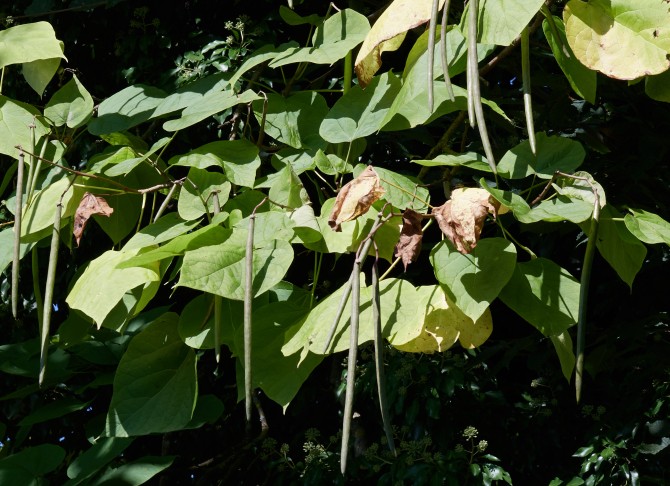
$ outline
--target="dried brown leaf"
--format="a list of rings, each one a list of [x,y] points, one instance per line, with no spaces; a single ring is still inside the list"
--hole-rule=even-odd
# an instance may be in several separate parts
[[[74,228],[73,232],[77,246],[79,246],[82,235],[87,223],[91,216],[96,214],[109,217],[113,213],[114,209],[110,207],[104,198],[85,192],[75,213],[74,222]]]
[[[423,233],[421,224],[423,217],[421,214],[411,209],[406,209],[402,214],[403,224],[399,240],[395,250],[395,257],[401,257],[406,272],[408,264],[417,260],[421,250]]]
[[[384,194],[384,190],[381,186],[378,175],[372,166],[368,166],[358,177],[348,183],[340,190],[328,220],[330,227],[335,231],[341,231],[341,223],[355,219],[359,216],[367,212],[374,202],[375,202]]]
[[[441,206],[433,208],[432,212],[441,230],[454,245],[458,251],[464,254],[470,253],[477,245],[485,219],[489,213],[496,217],[500,203],[493,198],[486,190],[478,188],[459,188],[452,191],[451,199]]]

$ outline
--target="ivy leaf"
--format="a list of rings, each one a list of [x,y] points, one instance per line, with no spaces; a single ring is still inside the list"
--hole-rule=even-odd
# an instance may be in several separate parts
[[[640,2],[639,0],[592,0],[585,2],[578,0],[570,0],[564,8],[563,15],[568,43],[576,56],[585,66],[599,71],[612,78],[630,80],[644,76],[662,73],[670,67],[668,56],[670,52],[670,19],[667,2],[661,1]]]
[[[355,219],[369,210],[373,203],[379,199],[384,193],[384,189],[381,187],[379,177],[375,170],[372,166],[368,166],[359,176],[345,185],[339,192],[328,220],[328,224],[335,232],[341,232],[341,223]]]
[[[182,342],[178,333],[178,314],[167,312],[152,322],[132,339],[118,366],[114,380],[112,397],[105,424],[105,435],[109,437],[124,437],[168,432],[181,429],[190,422],[196,402],[197,390],[196,360],[194,351]]]

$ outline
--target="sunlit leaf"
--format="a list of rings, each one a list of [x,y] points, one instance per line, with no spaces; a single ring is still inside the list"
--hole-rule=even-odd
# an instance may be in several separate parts
[[[625,225],[632,234],[645,243],[651,244],[664,243],[670,246],[670,223],[657,215],[643,210],[635,209],[629,209],[630,213],[625,215],[624,219]]]
[[[612,78],[630,80],[647,75],[659,74],[670,67],[668,56],[670,52],[670,18],[667,2],[662,1],[616,0],[593,0],[586,2],[579,0],[571,0],[566,4],[563,15],[567,40],[576,57],[586,66],[599,71]]]
[[[574,140],[557,136],[549,136],[541,132],[536,134],[536,151],[534,155],[528,140],[524,140],[505,154],[498,163],[498,172],[506,178],[517,179],[526,177],[534,174],[541,178],[550,179],[556,171],[572,172],[581,165],[585,157],[585,151],[581,144]]]
[[[82,125],[90,118],[93,113],[94,103],[91,96],[75,75],[71,79],[54,94],[47,104],[44,111],[45,116],[56,126],[66,125],[70,128],[75,128]]]

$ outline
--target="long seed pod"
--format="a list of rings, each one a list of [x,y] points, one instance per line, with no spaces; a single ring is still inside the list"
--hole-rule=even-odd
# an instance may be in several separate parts
[[[374,337],[375,363],[378,394],[383,426],[387,440],[389,448],[394,455],[397,454],[395,448],[388,407],[388,402],[386,394],[386,390],[383,353],[384,352],[380,309],[379,279],[377,259],[373,264],[371,281],[372,291],[372,309],[374,328]]]
[[[529,141],[530,147],[534,156],[536,153],[536,141],[533,116],[531,92],[530,65],[529,40],[529,31],[526,25],[521,34],[522,75],[523,94],[525,115]]]
[[[174,197],[174,194],[178,185],[175,181],[173,183],[166,197],[157,211],[153,221],[156,222],[163,214],[172,198]]]
[[[351,280],[351,294],[352,298],[351,307],[350,330],[350,338],[347,368],[347,378],[343,421],[341,455],[341,473],[344,474],[346,470],[350,435],[353,409],[355,382],[355,372],[357,356],[359,322],[360,300],[360,272],[362,264],[362,257],[363,253],[361,251],[356,257]]]
[[[581,274],[580,283],[579,309],[576,348],[575,381],[576,402],[579,403],[581,399],[583,376],[587,308],[588,293],[590,281],[592,265],[596,246],[599,222],[600,210],[600,202],[596,187],[592,186],[594,197],[594,207],[588,235],[588,240],[585,252],[584,261]]]
[[[46,371],[48,352],[48,345],[50,330],[50,324],[57,265],[60,239],[60,228],[62,208],[62,201],[56,207],[51,243],[44,298],[44,305],[42,314],[43,320],[40,327],[40,369],[38,383],[40,387],[43,385]]]
[[[327,353],[337,328],[339,322],[351,292],[353,275],[354,271],[350,277],[350,278],[344,286],[342,295],[324,346],[323,350],[323,354]],[[361,260],[361,264],[364,262],[367,255],[372,244],[372,238],[368,238],[363,244],[363,246],[359,253]],[[382,212],[380,211],[377,216],[375,224],[369,234],[374,234],[381,225],[385,222],[388,217],[384,219]]]
[[[469,73],[471,79],[468,94],[468,99],[472,101],[475,116],[483,146],[487,159],[489,165],[494,175],[497,179],[497,170],[495,160],[489,138],[482,106],[477,55],[477,24],[478,0],[470,0],[468,26],[468,49]]]
[[[446,0],[443,8],[441,25],[440,48],[443,73],[449,100],[453,102],[455,101],[455,97],[449,73],[447,50],[447,34],[448,14],[450,6],[450,0]]]
[[[24,170],[24,152],[20,151],[18,157],[16,196],[15,216],[14,227],[14,242],[12,268],[12,284],[11,295],[12,315],[16,320],[18,317],[18,289],[20,254],[20,242],[22,211],[23,188]]]
[[[256,213],[259,207],[266,202],[267,198],[265,198],[255,207],[250,216],[246,246],[245,261],[245,281],[244,304],[244,320],[243,324],[244,344],[244,375],[245,397],[245,410],[246,414],[247,428],[250,427],[253,400],[252,399],[252,370],[251,363],[252,341],[252,310],[253,288],[253,247]]]
[[[466,60],[466,77],[467,99],[467,106],[468,118],[470,126],[474,128],[476,124],[476,119],[474,103],[475,98],[473,90],[473,65],[475,72],[478,61],[476,46],[477,14],[477,9],[476,0],[470,0],[468,16],[468,40]]]
[[[214,295],[214,346],[216,363],[220,362],[221,323],[222,305],[222,297],[219,295]],[[214,216],[220,213],[220,203],[217,191],[212,193],[213,203],[213,212]]]
[[[434,72],[434,58],[435,38],[438,14],[439,12],[439,0],[433,0],[430,20],[429,25],[428,40],[428,44],[427,48],[428,52],[428,67],[427,71],[428,93],[429,112],[432,113],[434,108],[434,86],[433,82]]]

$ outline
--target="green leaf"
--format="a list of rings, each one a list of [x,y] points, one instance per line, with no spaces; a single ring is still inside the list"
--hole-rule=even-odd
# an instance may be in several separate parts
[[[588,68],[577,59],[570,49],[565,33],[565,26],[560,18],[554,16],[553,18],[557,33],[552,30],[548,20],[544,20],[542,25],[544,34],[552,50],[553,55],[573,90],[580,96],[591,103],[595,104],[597,81],[597,77],[596,72]],[[564,52],[564,48],[569,51],[570,57],[566,56]]]
[[[644,76],[662,73],[670,67],[668,56],[670,52],[670,19],[666,2],[660,1],[641,2],[637,0],[592,0],[588,2],[577,0],[570,0],[566,5],[563,12],[567,40],[575,55],[585,66],[599,71],[612,78],[630,80]]]
[[[380,305],[382,329],[383,336],[392,344],[397,345],[406,343],[417,337],[423,331],[423,316],[419,316],[416,288],[405,280],[389,278],[380,282]],[[321,355],[344,288],[340,288],[312,309],[304,322],[293,327],[287,334],[287,340],[282,349],[284,355],[289,356],[302,350],[303,356],[307,356],[307,351]],[[358,343],[360,345],[373,339],[374,329],[372,317],[371,300],[372,289],[361,282],[359,333]],[[350,302],[345,307],[337,327],[329,352],[339,352],[349,348],[349,322],[351,314]]]
[[[124,245],[123,250],[126,251],[144,248],[171,240],[176,237],[188,232],[195,228],[200,222],[200,220],[186,221],[180,218],[177,213],[172,212],[162,217],[153,223],[145,227],[137,233]]]
[[[121,262],[115,268],[122,269],[146,265],[164,259],[182,255],[185,251],[207,246],[218,244],[225,240],[232,234],[232,230],[222,228],[220,225],[212,224],[185,235],[177,236],[166,244],[159,248],[142,253]],[[134,246],[129,249],[135,250]]]
[[[653,213],[637,209],[629,209],[630,213],[625,215],[624,220],[626,227],[635,237],[644,242],[650,244],[664,243],[670,246],[670,223]]]
[[[546,336],[552,336],[561,334],[577,322],[580,285],[578,281],[564,269],[550,260],[542,258],[537,258],[526,262],[518,263],[512,277],[500,293],[499,297],[504,303]]]
[[[460,166],[480,171],[491,172],[491,169],[486,158],[480,154],[473,152],[469,152],[457,155],[445,154],[441,154],[430,160],[411,160],[411,162],[426,167]]]
[[[434,81],[433,86],[435,110],[431,112],[428,108],[428,87],[426,81],[426,75],[428,67],[428,32],[424,32],[415,43],[408,56],[403,74],[402,86],[391,107],[382,123],[385,131],[392,130],[403,130],[423,124],[449,113],[467,108],[467,92],[461,87],[453,85],[455,101],[450,101],[442,79],[438,80],[442,73],[441,62],[434,63],[433,70]],[[449,73],[452,78],[464,71],[466,66],[466,40],[458,29],[452,27],[448,32],[446,38],[447,42],[446,46],[449,63]],[[479,61],[483,60],[493,47],[489,45],[478,45],[477,54]],[[504,112],[494,103],[482,98],[482,102],[505,118]],[[434,59],[440,59],[441,55],[439,44],[436,39],[434,55]]]
[[[245,284],[245,262],[247,230],[236,228],[232,236],[220,244],[186,251],[178,285],[204,291],[235,300],[243,300]],[[293,260],[293,249],[287,241],[281,240],[273,240],[262,246],[254,245],[253,260],[253,294],[258,295],[268,290],[281,281]]]
[[[268,196],[271,201],[291,209],[296,209],[310,203],[309,197],[300,179],[295,173],[290,165],[287,165],[279,171],[270,188]]]
[[[42,444],[36,446],[27,448],[3,458],[0,462],[0,484],[15,485],[36,485],[42,483],[41,476],[51,472],[58,468],[65,459],[65,450],[60,447],[49,444]]]
[[[143,162],[147,160],[152,160],[150,157],[168,144],[172,140],[168,137],[163,137],[154,143],[150,149],[144,152],[140,157],[132,158],[116,163],[113,167],[104,171],[105,175],[112,177],[126,175],[129,173]]]
[[[309,307],[290,302],[275,302],[253,311],[252,319],[254,330],[254,338],[252,342],[252,363],[254,387],[260,387],[266,395],[285,409],[290,403],[316,366],[323,360],[323,356],[310,353],[302,360],[297,353],[286,357],[282,352],[286,333],[295,324],[302,321],[309,312]],[[234,337],[234,345],[230,348],[237,357],[243,356],[243,328],[237,325]],[[243,367],[238,359],[237,368],[238,398],[242,398],[244,393]]]
[[[0,273],[4,272],[4,271],[13,260],[13,252],[14,232],[13,228],[6,228],[0,232]],[[32,247],[33,243],[20,243],[20,258],[22,259]]]
[[[670,100],[670,70],[667,70],[660,74],[652,76],[647,76],[645,80],[645,93],[652,99],[668,103]]]
[[[265,212],[257,212],[255,217],[254,246],[259,247],[265,246],[275,240],[284,240],[288,241],[293,235],[294,222],[285,211],[274,210]],[[234,224],[234,230],[241,229],[246,231],[249,227],[250,217],[248,216]]]
[[[50,230],[53,226],[56,207],[62,196],[62,201],[63,207],[61,219],[63,224],[65,224],[65,220],[73,215],[83,194],[83,190],[71,187],[69,178],[65,177],[52,183],[45,188],[37,192],[30,205],[25,211],[22,222],[21,231],[21,241],[36,241],[40,239],[44,236],[44,230]]]
[[[355,86],[345,95],[340,98],[331,109],[321,124],[319,131],[321,137],[331,143],[350,142],[358,138],[362,138],[378,131],[383,125],[383,121],[400,88],[400,79],[390,71],[374,78],[364,91],[360,86]]]
[[[31,145],[31,132],[29,127],[34,124],[35,126],[35,140],[38,141],[48,132],[48,128],[42,119],[40,112],[28,104],[12,100],[0,94],[0,153],[8,155],[13,158],[18,158],[19,151],[15,148],[18,145],[28,150]]]
[[[543,201],[526,213],[517,214],[517,219],[523,223],[531,223],[541,221],[557,222],[566,220],[575,223],[580,223],[590,218],[593,212],[593,204],[581,200],[558,195],[557,197]]]
[[[142,123],[152,118],[156,109],[163,101],[166,96],[165,92],[157,88],[144,85],[134,85],[126,88],[103,101],[98,108],[98,116],[92,119],[88,125],[89,132],[94,135],[98,135],[126,130]]]
[[[79,81],[77,77],[73,75],[72,79],[69,81],[54,94],[47,104],[44,111],[45,117],[50,120],[53,125],[58,127],[66,124],[70,128],[76,128],[86,123],[93,113],[94,103],[90,94]]]
[[[531,209],[527,202],[519,195],[511,191],[505,191],[491,187],[487,184],[485,179],[483,178],[479,181],[481,187],[491,194],[502,205],[512,210],[515,216],[518,220],[522,220],[531,210]]]
[[[541,8],[544,0],[487,0],[479,3],[478,22],[478,42],[485,44],[494,44],[502,46],[508,46],[520,35],[522,30],[526,27]],[[463,19],[467,18],[467,8],[463,14]],[[467,33],[467,28],[462,30]]]
[[[536,156],[531,150],[529,141],[525,140],[510,150],[503,156],[498,165],[498,172],[504,177],[512,179],[523,178],[535,174],[541,178],[550,179],[556,171],[572,172],[581,165],[585,157],[585,152],[581,144],[574,140],[558,136],[547,136],[544,132],[536,133]]]
[[[325,154],[322,150],[318,150],[314,158],[314,161],[319,170],[325,174],[330,175],[336,175],[349,173],[353,172],[353,166],[335,154]]]
[[[41,21],[32,23],[17,25],[4,30],[0,31],[0,69],[12,64],[21,64],[43,59],[61,58],[65,59],[60,41],[56,39],[54,29],[48,22]]]
[[[47,403],[33,411],[25,417],[19,422],[19,426],[27,426],[37,424],[57,418],[82,409],[88,406],[91,402],[83,402],[71,397],[65,397],[55,401]]]
[[[201,98],[184,109],[180,118],[168,121],[163,124],[163,129],[170,132],[184,129],[191,126],[216,114],[222,112],[239,104],[245,104],[261,98],[250,89],[238,95],[231,90],[225,91],[211,91],[204,94]]]
[[[448,297],[473,321],[477,321],[495,299],[514,273],[517,256],[515,246],[510,242],[501,238],[485,238],[480,240],[474,250],[469,254],[462,254],[445,242],[438,244],[431,252],[431,261],[438,281],[442,284]]]
[[[188,429],[196,429],[208,424],[215,424],[224,412],[224,405],[222,401],[214,395],[208,394],[206,395],[199,395],[193,414],[191,421],[184,427]]]
[[[110,250],[90,262],[84,271],[75,283],[65,300],[71,308],[79,310],[93,319],[100,327],[114,307],[121,301],[126,293],[138,287],[160,280],[159,266],[157,261],[147,262],[147,267],[134,267],[119,269],[116,265],[138,254],[139,250],[123,251],[116,251]]]
[[[153,116],[158,117],[175,113],[199,102],[206,96],[222,91],[227,87],[229,83],[227,79],[228,75],[224,73],[216,73],[187,84],[181,87],[174,92],[165,97],[155,110]]]
[[[380,178],[380,184],[384,188],[385,192],[382,198],[397,208],[403,210],[407,208],[411,208],[417,211],[425,211],[430,198],[429,192],[426,187],[420,187],[420,182],[414,178],[402,175],[387,169],[375,167],[375,170],[378,174]],[[365,165],[359,164],[354,171],[355,178],[365,169]]]
[[[187,178],[180,191],[178,202],[178,212],[180,217],[185,220],[195,220],[200,218],[206,214],[213,214],[215,201],[213,196],[214,192],[218,194],[219,204],[219,208],[223,206],[228,199],[231,189],[231,183],[227,181],[224,174],[216,172],[212,172],[194,167],[189,170]]]
[[[196,404],[197,392],[196,360],[194,351],[182,342],[177,331],[178,315],[173,313],[166,313],[151,323],[132,339],[118,366],[114,380],[113,393],[106,420],[105,436],[124,437],[168,432],[181,429],[190,421]]]
[[[36,60],[23,64],[22,71],[23,76],[26,81],[40,97],[42,96],[46,87],[57,72],[61,62],[60,56],[55,58]]]
[[[229,181],[235,184],[247,187],[253,187],[256,179],[256,172],[260,165],[259,150],[257,146],[245,139],[241,140],[212,142],[197,148],[186,154],[173,157],[169,160],[169,164],[203,169],[213,166],[221,167]]]
[[[556,335],[551,335],[550,338],[553,344],[560,363],[562,372],[567,381],[570,382],[575,364],[575,356],[573,350],[574,349],[572,340],[569,332],[565,331]]]
[[[622,219],[622,214],[608,204],[601,211],[598,235],[597,247],[600,253],[626,284],[632,289],[633,280],[641,268],[647,252],[646,248],[630,230]]]
[[[140,216],[142,201],[142,196],[135,194],[122,194],[116,195],[104,196],[110,207],[114,208],[114,212],[108,217],[97,215],[92,216],[95,221],[111,239],[114,244],[117,244],[125,238],[129,233],[135,229],[137,221]]]
[[[145,456],[132,462],[107,471],[96,480],[96,484],[105,485],[109,485],[138,486],[144,484],[156,475],[170,466],[177,456]]]
[[[110,437],[108,438],[101,438],[90,447],[74,459],[67,468],[67,476],[72,480],[67,482],[65,486],[74,486],[89,478],[98,472],[107,464],[118,457],[133,441],[133,438],[120,438]]]
[[[333,15],[317,28],[312,38],[312,46],[303,48],[299,47],[287,48],[270,62],[269,67],[274,68],[293,63],[306,62],[314,64],[331,64],[345,57],[346,54],[362,42],[370,29],[370,24],[365,16],[351,9],[346,8]]]
[[[265,132],[278,141],[297,149],[303,148],[326,149],[327,143],[319,135],[319,128],[329,109],[325,99],[318,93],[306,91],[301,91],[287,98],[277,94],[268,94],[265,127]],[[259,124],[262,118],[264,101],[259,100],[253,103],[254,111]]]
[[[322,21],[322,17],[315,14],[310,15],[305,17],[301,16],[289,8],[283,5],[279,6],[279,13],[281,17],[287,24],[291,26],[308,24],[316,26]]]
[[[237,71],[233,75],[229,81],[230,85],[234,86],[241,77],[247,72],[257,66],[273,59],[286,52],[290,49],[294,49],[298,48],[298,43],[294,41],[292,41],[282,44],[277,47],[273,45],[269,44],[264,45],[247,58]]]

